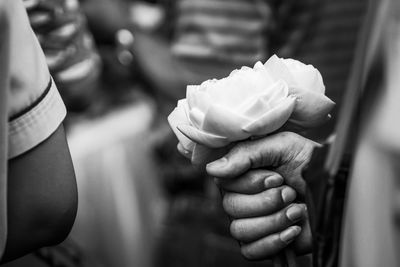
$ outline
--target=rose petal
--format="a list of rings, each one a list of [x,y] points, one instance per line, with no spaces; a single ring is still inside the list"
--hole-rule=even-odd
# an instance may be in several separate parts
[[[303,130],[320,126],[322,125],[331,119],[331,115],[329,114],[324,117],[320,117],[315,120],[301,120],[289,119],[289,121],[287,123],[287,127],[286,129],[290,130],[292,129]]]
[[[264,65],[266,69],[274,79],[276,81],[280,80],[284,80],[289,86],[289,87],[298,85],[295,79],[291,73],[289,69],[282,59],[281,59],[275,55],[272,55],[267,61]]]
[[[293,111],[295,106],[295,97],[288,97],[280,104],[274,108],[270,110],[261,117],[253,122],[243,127],[243,130],[247,132],[252,135],[264,135],[275,131],[284,125],[289,118]]]
[[[262,94],[274,83],[274,79],[267,72],[264,67],[256,69],[253,69],[248,67],[244,67],[239,70],[233,71],[229,77],[219,80],[213,80],[204,82],[202,85],[213,100],[213,103],[217,103],[221,106],[227,107],[230,109],[235,109],[244,102],[252,98],[253,96]]]
[[[246,105],[240,112],[240,114],[242,114],[247,117],[252,118],[257,118],[262,115],[266,112],[272,108],[268,102],[268,99],[264,96],[257,96],[250,100],[252,101],[247,101]]]
[[[247,101],[246,105],[242,107],[238,113],[242,114],[254,120],[265,114],[267,112],[275,107],[275,106],[280,104],[283,100],[287,98],[288,94],[288,87],[285,82],[280,80],[270,87],[264,95],[254,97],[251,102]]]
[[[320,73],[314,66],[309,64],[305,64],[297,60],[292,59],[281,59],[289,69],[299,86],[305,89],[313,91],[318,93],[325,94],[325,86],[322,77]]]
[[[229,151],[230,147],[226,146],[221,148],[210,148],[206,146],[204,146],[200,144],[196,144],[193,151],[191,159],[192,164],[196,165],[205,166],[205,165],[222,157]]]
[[[241,105],[237,110],[237,113],[242,114],[247,117],[254,119],[266,113],[266,111],[271,109],[288,96],[288,86],[284,81],[280,80],[267,89],[264,94],[255,96]]]
[[[186,115],[183,105],[178,105],[172,112],[168,117],[168,121],[172,130],[177,137],[179,141],[184,148],[185,150],[192,151],[194,147],[194,145],[193,141],[189,139],[178,130],[177,127],[179,125],[190,125],[190,123]]]
[[[247,139],[250,135],[242,130],[243,126],[248,124],[252,121],[250,119],[232,111],[225,107],[217,105],[212,105],[209,109],[205,117],[202,129],[207,132],[222,136],[226,136],[229,141],[231,142],[239,140]]]
[[[201,110],[195,107],[189,111],[189,118],[192,124],[197,128],[201,128],[204,120],[205,115],[204,114]]]
[[[269,96],[268,101],[271,107],[275,107],[277,105],[285,98],[289,95],[289,89],[288,84],[284,81],[282,80],[280,80],[274,84],[272,88],[273,94]]]
[[[293,76],[296,77],[296,80],[300,87],[309,90],[316,92],[316,93],[325,94],[325,85],[324,85],[322,77],[318,70],[314,69],[308,69],[310,70],[296,71],[292,71]]]
[[[222,105],[231,108],[235,107],[250,97],[252,93],[249,92],[255,92],[257,88],[246,82],[252,79],[248,79],[249,73],[243,72],[243,76],[236,75],[228,77],[218,81],[217,83],[208,85],[207,89],[212,99],[214,100],[213,103],[217,103],[222,106]]]
[[[186,99],[180,99],[182,100],[178,100],[177,107],[182,108],[183,108],[184,111],[188,121],[190,121],[189,114],[189,107]]]
[[[193,85],[188,85],[186,88],[186,98],[189,107],[194,106],[194,103],[193,103],[196,99],[194,95],[197,90],[198,90],[199,86]]]
[[[210,97],[206,91],[201,86],[197,86],[189,85],[191,86],[187,86],[186,98],[187,100],[189,109],[196,108],[198,108],[202,113],[206,113],[209,107],[212,102]]]
[[[308,122],[324,120],[329,113],[336,104],[326,96],[320,93],[295,87],[289,89],[289,95],[295,96],[297,100],[296,102],[296,106],[291,118],[296,121],[303,121],[306,123]]]
[[[255,63],[254,68],[255,70],[259,70],[265,67],[264,66],[260,61],[259,61]]]
[[[220,136],[210,133],[202,131],[194,127],[189,125],[184,124],[182,125],[178,125],[177,127],[180,132],[188,138],[193,141],[200,144],[213,148],[221,147],[227,145],[229,142],[226,137]]]

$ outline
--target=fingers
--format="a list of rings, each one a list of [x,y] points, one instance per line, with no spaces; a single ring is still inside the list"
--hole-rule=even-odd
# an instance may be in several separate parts
[[[267,170],[257,169],[259,170],[251,170],[247,172],[239,177],[234,179],[227,179],[223,180],[221,179],[217,179],[216,182],[220,187],[229,192],[233,192],[245,194],[254,194],[259,193],[267,189],[280,186],[283,184],[284,180],[280,174]]]
[[[232,221],[230,226],[230,230],[233,237],[238,240],[245,243],[253,242],[266,236],[281,232],[282,231],[303,219],[306,217],[306,211],[305,204],[293,204],[271,215],[252,218],[237,219]]]
[[[189,151],[185,149],[184,148],[181,143],[178,143],[177,148],[179,153],[183,156],[188,159],[191,159],[192,153]]]
[[[266,185],[269,178],[273,178],[273,184],[275,179],[280,182],[280,176],[273,172],[269,172],[264,170],[252,170],[247,173],[234,180],[220,180],[220,186],[231,190],[225,193],[223,199],[223,207],[227,214],[233,218],[230,227],[231,235],[242,244],[242,253],[247,259],[255,260],[266,259],[285,248],[289,244],[293,242],[296,253],[306,253],[310,251],[311,245],[311,233],[308,221],[306,207],[304,203],[292,203],[296,198],[296,191],[287,185],[263,189]],[[238,193],[233,191],[243,192],[244,194]],[[265,175],[271,175],[265,179]]]
[[[238,144],[230,150],[230,152],[222,158],[207,165],[207,172],[212,176],[220,178],[231,178],[236,177],[251,169],[262,167],[275,167],[282,164],[282,160],[288,157],[287,153],[297,153],[301,148],[301,142],[303,138],[293,133],[283,132],[256,140],[243,142]]]
[[[229,192],[224,195],[223,200],[223,207],[227,214],[234,218],[243,218],[263,216],[268,215],[274,213],[283,208],[295,200],[296,196],[296,191],[291,188],[287,186],[281,186],[283,187],[269,189],[261,193],[253,195],[249,195],[234,193]]]
[[[296,238],[293,243],[293,246],[295,250],[298,255],[303,255],[307,253],[310,253],[312,248],[312,237],[311,230],[308,218],[306,212],[306,218],[300,221],[298,224],[302,229],[301,233]]]
[[[250,260],[260,260],[265,259],[277,253],[283,249],[289,244],[294,241],[294,240],[301,232],[301,227],[297,226],[292,226],[281,232],[267,236],[254,242],[242,245],[241,252],[243,256]]]

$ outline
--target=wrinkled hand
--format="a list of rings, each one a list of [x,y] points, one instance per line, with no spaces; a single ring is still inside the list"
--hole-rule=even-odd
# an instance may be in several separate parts
[[[255,260],[268,258],[283,249],[292,242],[297,253],[304,253],[310,250],[311,244],[311,236],[305,204],[301,203],[295,203],[297,190],[297,200],[303,199],[305,191],[305,183],[301,176],[301,172],[309,160],[313,149],[317,144],[294,133],[283,132],[254,141],[240,143],[221,159],[206,166],[209,174],[217,178],[217,182],[226,192],[223,198],[223,205],[225,210],[233,219],[231,226],[231,234],[242,243],[242,253],[246,258]],[[272,169],[276,172],[269,171],[264,169]]]
[[[304,168],[308,163],[311,157],[313,149],[318,144],[297,134],[289,132],[282,132],[256,140],[239,143],[234,147],[222,158],[207,165],[206,169],[209,175],[217,178],[230,179],[240,176],[250,170],[261,168],[272,170],[284,177],[285,183],[293,188],[299,193],[302,199],[305,194],[306,184],[301,175]]]

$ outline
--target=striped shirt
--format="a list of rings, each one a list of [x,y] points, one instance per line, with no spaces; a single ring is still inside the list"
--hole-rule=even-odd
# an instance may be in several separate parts
[[[279,34],[283,35],[283,43],[273,51],[284,57],[293,57],[306,63],[312,64],[319,69],[323,77],[327,90],[327,94],[337,105],[333,114],[333,120],[323,129],[318,129],[318,136],[325,136],[331,132],[335,123],[336,113],[340,109],[344,90],[345,90],[354,55],[359,33],[368,3],[366,0],[313,0],[311,1],[295,1],[295,7],[292,7],[293,12],[288,15],[284,24],[280,30]]]
[[[174,28],[174,40],[172,48],[173,53],[177,56],[211,60],[234,62],[238,64],[250,64],[256,61],[266,59],[266,49],[268,45],[267,32],[270,26],[271,10],[270,6],[265,0],[232,0],[228,1],[224,0],[179,0],[176,6],[176,16]]]

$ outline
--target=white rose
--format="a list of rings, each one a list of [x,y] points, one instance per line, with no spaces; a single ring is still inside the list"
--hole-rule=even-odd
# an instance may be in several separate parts
[[[169,115],[168,120],[181,145],[187,153],[192,154],[192,161],[199,163],[204,160],[210,150],[225,147],[233,142],[247,139],[251,137],[263,136],[278,130],[290,119],[299,126],[303,124],[308,127],[314,123],[326,118],[334,103],[324,95],[325,87],[318,71],[313,67],[291,59],[283,59],[273,56],[264,65],[260,62],[256,63],[254,68],[244,67],[234,71],[226,78],[219,80],[208,80],[197,86],[188,86],[186,99],[179,100],[176,109]]]
[[[321,75],[319,71],[315,67],[311,65],[307,65],[297,60],[291,59],[278,59],[283,61],[286,66],[290,72],[293,76],[295,80],[299,85],[299,86],[309,90],[323,94],[325,94],[325,86]],[[275,60],[276,56],[271,59]]]
[[[296,97],[296,106],[290,120],[293,123],[304,128],[313,127],[327,120],[327,117],[334,106],[334,102],[325,96],[325,86],[321,74],[314,66],[305,64],[299,61],[292,59],[282,59],[274,55],[264,65],[268,72],[270,72],[275,79],[281,79],[287,82],[289,87],[289,94]]]

